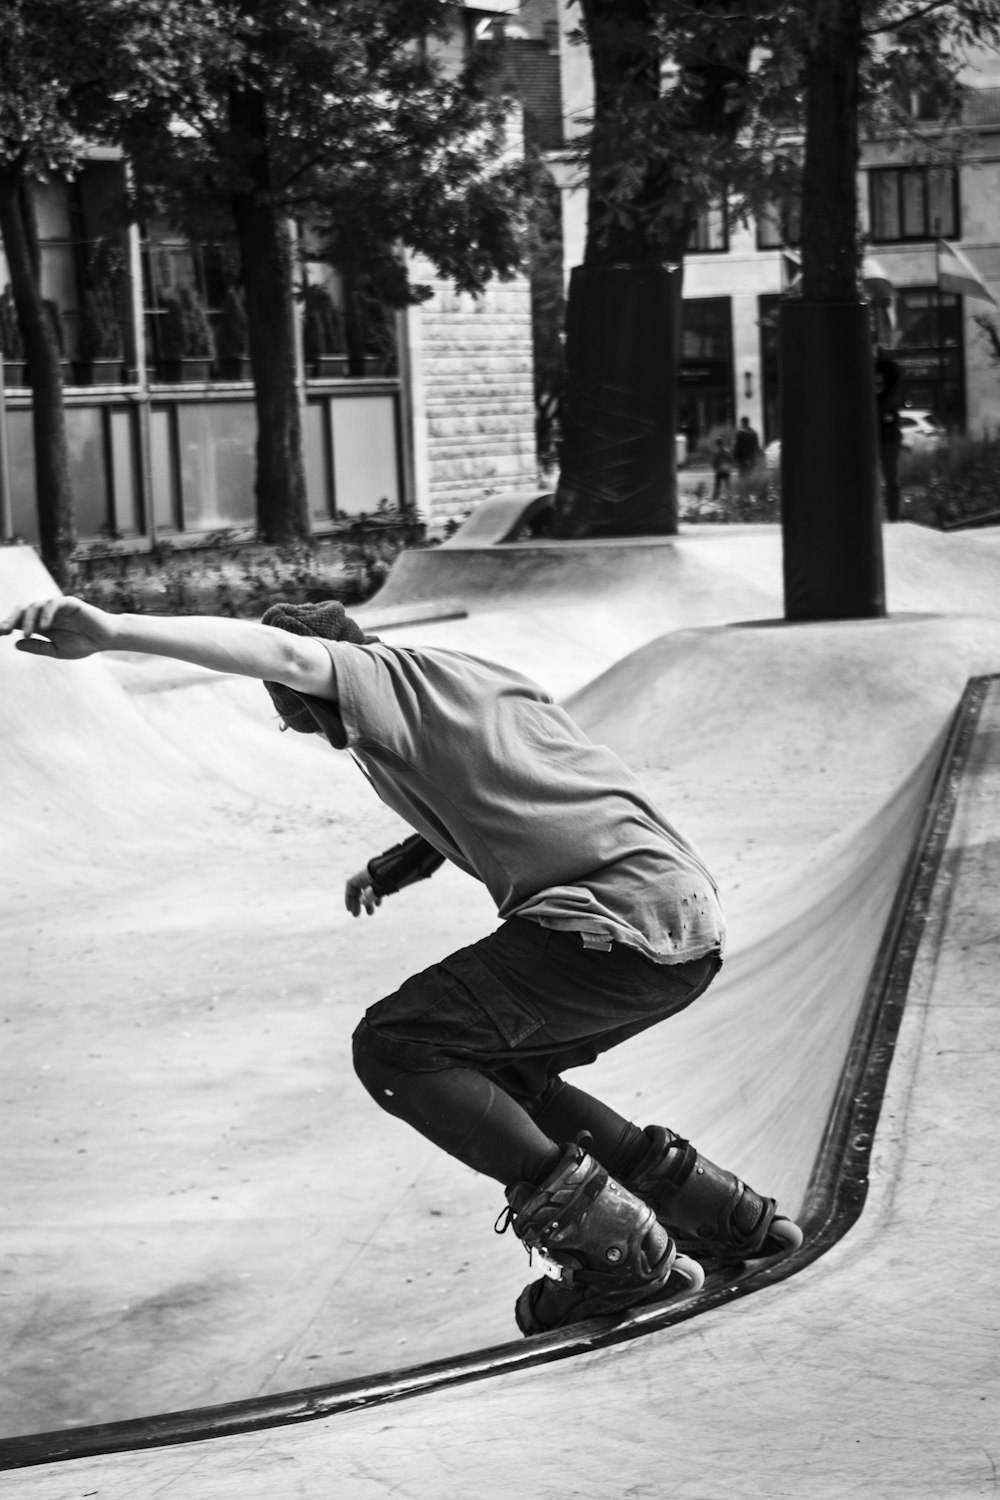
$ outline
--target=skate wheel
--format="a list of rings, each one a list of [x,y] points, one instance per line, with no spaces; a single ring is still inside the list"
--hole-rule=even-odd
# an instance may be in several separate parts
[[[786,1254],[798,1249],[802,1245],[804,1238],[802,1230],[795,1222],[784,1216],[777,1215],[769,1226],[766,1244],[768,1255]]]
[[[685,1293],[694,1293],[701,1289],[705,1281],[705,1274],[701,1264],[682,1253],[677,1253],[671,1270],[687,1282]]]

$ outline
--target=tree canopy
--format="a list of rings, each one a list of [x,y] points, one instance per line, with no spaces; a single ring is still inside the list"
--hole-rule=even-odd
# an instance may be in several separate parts
[[[319,232],[324,250],[344,266],[362,266],[385,298],[400,304],[412,296],[396,250],[401,244],[424,256],[462,289],[480,292],[492,276],[511,276],[522,262],[522,214],[531,178],[524,162],[511,149],[508,106],[498,90],[488,48],[459,65],[450,56],[448,8],[433,0],[214,0],[165,0],[156,29],[137,46],[116,36],[115,16],[123,0],[85,0],[103,20],[87,41],[95,66],[108,72],[77,93],[78,117],[93,138],[115,140],[125,148],[136,169],[138,212],[158,207],[201,238],[232,236],[232,198],[251,185],[261,191],[253,170],[263,145],[267,158],[267,192],[273,206],[290,218],[307,221]],[[258,101],[255,114],[232,107],[239,98]]]
[[[726,191],[732,214],[756,212],[800,190],[809,62],[825,29],[847,44],[850,12],[855,12],[858,82],[855,106],[860,133],[914,139],[913,97],[933,98],[941,134],[929,148],[925,134],[921,148],[945,152],[956,147],[946,128],[959,122],[961,99],[959,78],[967,45],[1000,43],[1000,4],[993,0],[687,0],[579,0],[580,24],[574,37],[589,48],[595,79],[595,114],[574,148],[587,165],[593,248],[617,245],[630,234],[639,260],[680,259],[692,217]]]

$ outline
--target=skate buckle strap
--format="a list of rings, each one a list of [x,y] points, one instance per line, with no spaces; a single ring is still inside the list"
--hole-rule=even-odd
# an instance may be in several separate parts
[[[580,933],[583,946],[586,950],[601,952],[612,952],[613,940],[601,934],[584,931]]]
[[[496,1219],[494,1226],[494,1231],[497,1235],[501,1235],[505,1234],[512,1224],[514,1219],[514,1210],[512,1205],[508,1204],[501,1212]]]

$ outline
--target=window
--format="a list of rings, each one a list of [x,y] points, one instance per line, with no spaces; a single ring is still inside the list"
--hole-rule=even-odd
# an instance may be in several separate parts
[[[966,400],[963,342],[963,314],[961,297],[934,287],[901,289],[897,294],[898,337],[893,356],[903,369],[905,405],[913,409],[930,411],[947,429],[964,429]]]
[[[732,307],[730,298],[684,299],[682,307],[681,351],[678,375],[678,427],[687,434],[689,450],[693,452],[701,438],[717,427],[732,426],[733,417]]]
[[[800,242],[800,200],[790,198],[779,204],[771,204],[759,214],[756,221],[756,241],[758,249],[770,249],[788,246],[797,247]]]
[[[67,366],[64,376],[69,384],[75,377],[80,348],[83,306],[88,291],[102,284],[110,291],[114,316],[118,319],[125,345],[131,346],[125,273],[126,258],[123,238],[117,220],[117,202],[122,190],[122,167],[116,162],[86,163],[72,182],[56,176],[35,186],[33,197],[38,228],[42,294],[48,304],[58,343]]]
[[[869,173],[869,189],[871,237],[874,243],[898,242],[960,237],[959,220],[958,177],[953,168],[917,167],[872,169]]]
[[[731,311],[729,298],[683,300],[681,361],[728,361],[731,349]]]
[[[718,252],[728,252],[729,244],[728,208],[725,197],[715,201],[699,211],[688,239],[688,250],[693,253]]]

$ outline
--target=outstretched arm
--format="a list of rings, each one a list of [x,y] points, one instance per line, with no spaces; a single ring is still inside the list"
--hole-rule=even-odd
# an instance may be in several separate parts
[[[336,702],[336,685],[329,654],[318,639],[294,635],[272,626],[214,616],[147,616],[111,614],[73,597],[38,601],[14,610],[0,624],[0,636],[20,630],[24,637],[16,643],[17,649],[32,654],[72,661],[106,650],[130,651],[172,658],[218,671],[280,683],[298,692]]]

